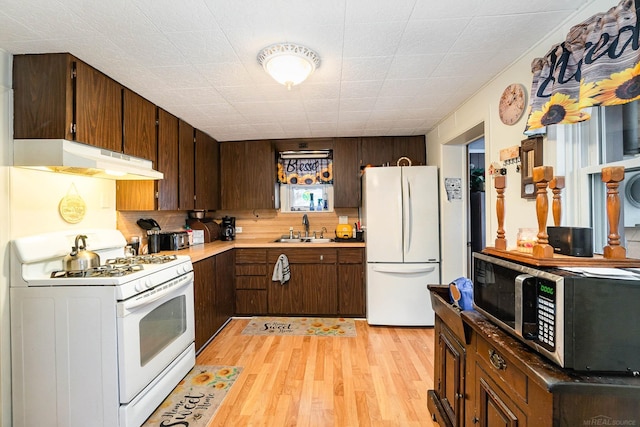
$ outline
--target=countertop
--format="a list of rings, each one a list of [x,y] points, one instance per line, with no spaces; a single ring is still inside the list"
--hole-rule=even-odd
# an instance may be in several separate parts
[[[340,242],[318,243],[278,243],[273,241],[278,237],[272,238],[255,238],[257,239],[246,238],[233,241],[216,241],[208,243],[190,246],[189,248],[178,251],[162,251],[161,254],[189,255],[194,263],[234,248],[336,248],[350,248],[365,247],[365,242]]]

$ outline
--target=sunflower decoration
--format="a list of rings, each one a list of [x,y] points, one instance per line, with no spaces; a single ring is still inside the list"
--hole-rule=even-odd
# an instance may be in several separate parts
[[[285,174],[283,165],[280,163],[279,162],[277,166],[278,182],[281,183],[286,183],[287,181],[287,179],[286,174]]]
[[[333,178],[332,169],[332,164],[329,164],[327,167],[322,169],[320,173],[319,177],[322,182],[327,183],[331,182]]]
[[[301,179],[301,183],[307,185],[315,184],[316,178],[314,175],[310,174],[305,174]]]
[[[192,383],[198,385],[203,385],[211,383],[215,379],[214,375],[210,372],[206,371],[202,371],[201,373],[192,378]]]
[[[585,82],[583,78],[580,82],[580,108],[584,108],[591,107],[597,104],[595,98],[600,92],[600,90],[595,82]]]
[[[295,173],[293,173],[288,175],[288,179],[284,181],[289,183],[287,184],[298,184],[300,180],[299,176]]]
[[[541,109],[533,112],[530,116],[527,124],[529,129],[535,129],[554,124],[568,124],[583,121],[588,119],[589,115],[581,111],[581,106],[578,101],[565,94],[559,92],[552,95],[548,102],[543,105]]]
[[[610,78],[597,82],[598,94],[594,96],[597,103],[605,106],[618,105],[628,103],[640,99],[640,62],[633,67],[626,69],[620,72],[611,74]]]

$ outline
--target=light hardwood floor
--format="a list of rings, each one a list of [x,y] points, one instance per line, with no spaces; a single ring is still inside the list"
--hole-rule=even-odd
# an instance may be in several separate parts
[[[363,320],[356,320],[357,337],[248,336],[240,334],[250,319],[233,319],[197,357],[197,363],[205,365],[230,365],[243,367],[243,371],[208,426],[245,426],[346,427],[383,426],[387,427],[436,426],[427,408],[427,391],[433,387],[434,328],[371,327]]]

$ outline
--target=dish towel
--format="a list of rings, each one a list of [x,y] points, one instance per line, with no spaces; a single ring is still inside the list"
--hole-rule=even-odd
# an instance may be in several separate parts
[[[272,279],[272,281],[280,281],[281,285],[284,285],[290,278],[290,268],[288,259],[285,254],[281,254],[275,264]]]

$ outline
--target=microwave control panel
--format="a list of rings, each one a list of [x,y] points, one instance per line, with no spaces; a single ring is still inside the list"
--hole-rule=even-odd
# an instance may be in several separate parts
[[[538,335],[537,339],[548,351],[555,351],[555,338],[556,334],[555,315],[556,311],[555,284],[554,282],[543,280],[537,280],[537,289]]]

